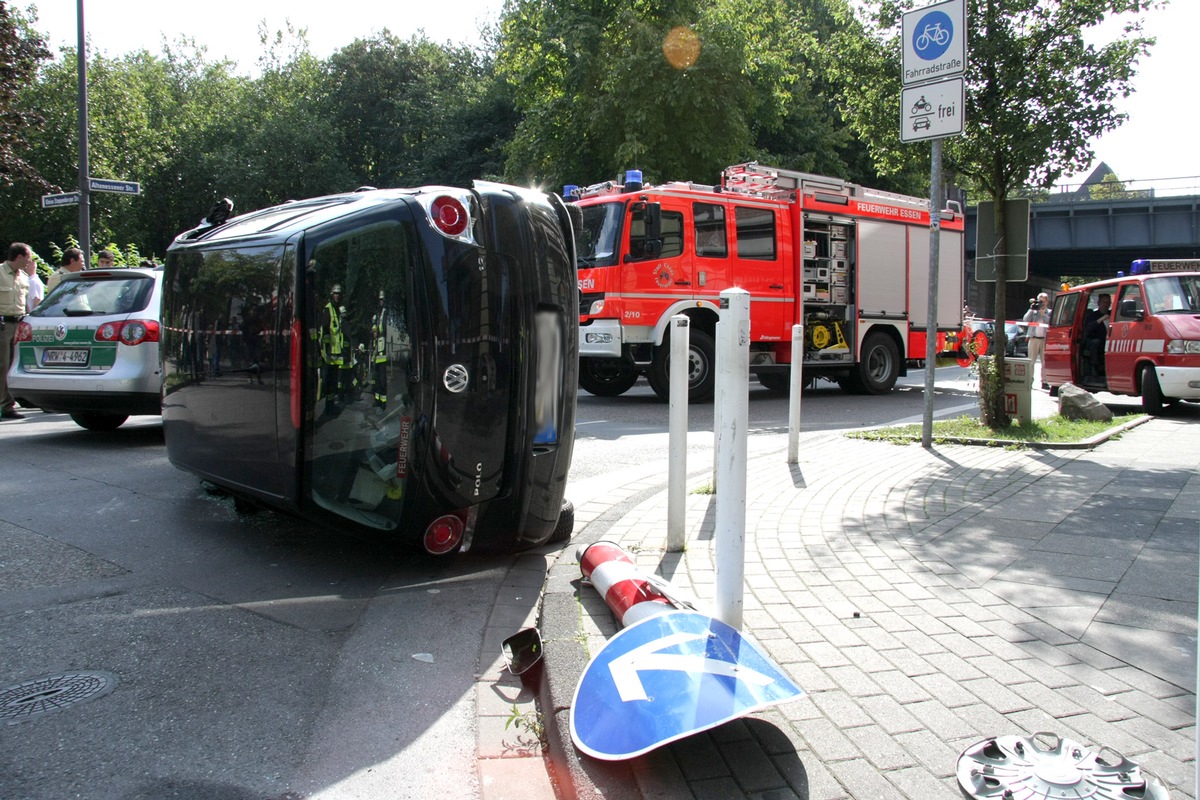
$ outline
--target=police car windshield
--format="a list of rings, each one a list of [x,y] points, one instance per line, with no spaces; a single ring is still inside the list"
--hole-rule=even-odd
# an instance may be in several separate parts
[[[583,233],[578,244],[578,263],[580,267],[611,266],[617,263],[616,253],[622,218],[625,206],[623,202],[612,202],[583,207]]]
[[[1151,314],[1189,314],[1200,313],[1200,276],[1192,275],[1164,275],[1147,279],[1145,283]]]

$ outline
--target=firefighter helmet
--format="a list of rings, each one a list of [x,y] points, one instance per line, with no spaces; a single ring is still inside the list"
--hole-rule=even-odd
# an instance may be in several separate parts
[[[342,286],[339,284],[334,284],[329,292],[332,294],[342,294]]]

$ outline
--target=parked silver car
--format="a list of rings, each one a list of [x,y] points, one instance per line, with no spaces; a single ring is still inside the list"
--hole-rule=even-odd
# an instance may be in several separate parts
[[[162,269],[144,268],[89,270],[66,276],[19,325],[14,362],[8,378],[9,391],[23,405],[69,414],[78,425],[90,430],[114,430],[132,415],[157,415],[161,413],[161,372],[159,352]]]

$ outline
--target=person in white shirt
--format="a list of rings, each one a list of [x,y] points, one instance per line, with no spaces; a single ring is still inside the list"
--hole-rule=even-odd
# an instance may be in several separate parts
[[[1029,324],[1027,332],[1028,357],[1035,372],[1039,369],[1039,363],[1044,370],[1044,356],[1046,337],[1050,315],[1048,293],[1041,292],[1023,317],[1022,321]],[[1047,388],[1043,380],[1043,388]]]
[[[33,311],[45,296],[45,286],[37,273],[35,261],[31,258],[25,262],[24,267],[26,273],[28,277],[28,290],[26,296],[26,312],[28,313]]]

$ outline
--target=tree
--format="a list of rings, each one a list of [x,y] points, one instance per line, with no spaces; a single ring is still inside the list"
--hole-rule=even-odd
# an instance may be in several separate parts
[[[1152,0],[969,0],[968,7],[969,52],[966,79],[965,136],[945,140],[946,170],[969,177],[995,205],[995,227],[1000,244],[997,253],[995,318],[1006,318],[1006,284],[1008,272],[1004,249],[1008,227],[1002,201],[1026,187],[1049,189],[1060,176],[1085,169],[1094,157],[1089,141],[1119,126],[1126,116],[1115,108],[1115,99],[1130,95],[1137,61],[1147,53],[1154,40],[1141,35],[1141,19],[1133,19],[1125,25],[1123,37],[1106,45],[1090,44],[1084,34],[1111,15],[1136,14],[1162,3]],[[899,57],[878,58],[871,86],[847,94],[848,111],[860,131],[870,138],[873,153],[879,153],[896,142],[898,111],[884,121],[869,104],[884,93],[890,104],[899,98]],[[868,5],[877,28],[875,55],[899,53],[898,26],[901,12],[913,6],[912,0],[872,0]],[[997,325],[996,363],[1002,375],[1005,338]],[[1009,424],[1001,405],[991,415],[999,427]],[[1002,394],[992,402],[1003,403]]]
[[[40,189],[51,189],[51,185],[26,161],[22,154],[28,132],[35,129],[42,122],[37,113],[20,108],[18,101],[21,90],[33,80],[39,64],[50,57],[43,38],[31,29],[30,22],[18,11],[10,9],[7,3],[0,0],[0,188],[7,189],[20,182],[32,184]]]
[[[552,0],[520,0],[507,4],[500,21],[503,39],[497,58],[498,72],[511,84],[521,119],[508,150],[507,179],[551,184],[584,183],[619,177],[623,169],[639,168],[654,182],[676,179],[715,182],[724,166],[750,160],[877,185],[877,174],[866,157],[866,149],[846,128],[835,100],[834,62],[828,42],[852,18],[845,0],[674,0],[652,3],[623,0],[563,3]]]

